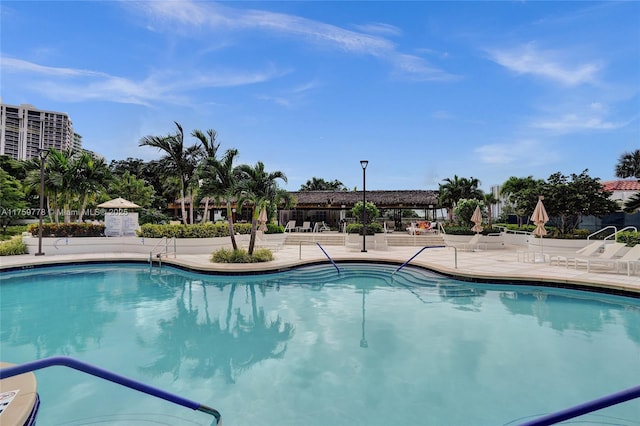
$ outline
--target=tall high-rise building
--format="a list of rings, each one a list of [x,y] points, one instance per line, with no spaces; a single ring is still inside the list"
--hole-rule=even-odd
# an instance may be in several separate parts
[[[16,160],[29,159],[36,157],[41,149],[54,148],[58,150],[72,149],[74,145],[74,135],[72,123],[68,114],[59,112],[40,110],[31,105],[25,104],[18,106],[0,104],[0,155],[7,155]]]

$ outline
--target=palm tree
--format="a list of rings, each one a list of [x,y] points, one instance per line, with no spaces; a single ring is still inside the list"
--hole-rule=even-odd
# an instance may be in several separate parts
[[[64,216],[64,222],[67,223],[70,219],[71,204],[73,195],[77,192],[80,182],[76,179],[76,175],[72,159],[72,154],[71,150],[59,151],[55,149],[51,149],[46,160],[46,167],[48,171],[45,179],[45,188],[48,193],[48,201],[53,200],[54,220],[57,225],[59,222],[59,213],[62,212]],[[49,209],[50,219],[51,221],[51,209]]]
[[[97,158],[86,152],[82,152],[78,158],[74,161],[76,174],[79,183],[78,187],[80,199],[80,204],[78,222],[82,222],[85,210],[88,202],[91,198],[95,198],[104,188],[109,179],[110,173],[108,167],[103,159]]]
[[[186,189],[193,189],[193,175],[195,171],[197,162],[202,154],[200,147],[195,145],[185,149],[184,142],[184,132],[182,127],[179,123],[174,122],[177,128],[177,133],[163,137],[155,136],[146,136],[141,139],[139,146],[148,146],[153,147],[165,152],[166,155],[163,157],[170,169],[168,171],[172,173],[179,178],[181,207],[182,217],[183,223],[187,224],[187,214],[185,205]],[[193,209],[193,197],[191,197],[191,209]]]
[[[640,148],[632,152],[624,152],[620,157],[618,163],[615,168],[615,173],[617,177],[624,178],[634,177],[640,180]]]
[[[208,158],[215,162],[217,160],[216,156],[220,145],[220,143],[216,143],[217,132],[213,129],[209,129],[206,135],[201,131],[196,129],[192,132],[192,136],[199,140],[202,145],[204,153],[204,161],[200,163],[197,174],[202,177],[203,169],[206,166]],[[202,219],[202,223],[206,222],[208,217],[209,203],[209,194],[205,193],[203,194],[205,197],[205,205]]]
[[[335,191],[342,190],[346,190],[346,188],[342,182],[336,179],[332,181],[327,182],[322,178],[313,177],[300,187],[300,191],[308,191],[331,190]]]
[[[623,178],[636,177],[640,182],[640,149],[630,152],[626,152],[621,155],[618,163],[615,169],[616,176],[625,179]],[[640,192],[627,199],[624,205],[624,211],[627,213],[633,213],[640,210]]]
[[[232,202],[237,192],[237,181],[234,169],[233,163],[238,154],[238,149],[228,149],[220,160],[212,157],[205,158],[205,166],[202,170],[203,188],[204,192],[213,195],[217,205],[222,199],[226,206],[227,217],[230,236],[233,249],[237,251],[238,247],[235,237],[232,209]]]
[[[253,205],[251,235],[248,251],[249,255],[253,253],[255,244],[258,217],[261,210],[275,203],[278,186],[276,180],[280,179],[287,183],[287,176],[282,171],[269,172],[265,171],[264,163],[258,161],[255,166],[243,165],[237,167],[240,179],[240,188],[243,195],[242,199],[250,201]]]
[[[491,228],[492,220],[492,206],[498,203],[499,201],[492,192],[489,192],[484,194],[483,198],[484,204],[488,207],[488,211],[487,215],[488,223],[489,228]]]

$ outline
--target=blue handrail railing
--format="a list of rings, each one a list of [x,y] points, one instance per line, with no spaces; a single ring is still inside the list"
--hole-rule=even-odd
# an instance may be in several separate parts
[[[77,360],[73,358],[61,356],[46,358],[0,369],[0,380],[29,372],[53,366],[66,366],[121,385],[173,403],[188,408],[206,413],[215,417],[217,426],[221,422],[221,414],[215,409],[207,406],[170,393],[109,371]]]
[[[551,425],[573,418],[595,411],[605,408],[640,397],[640,386],[637,386],[590,401],[553,413],[541,417],[521,424],[521,426],[544,426]]]
[[[399,271],[400,270],[404,267],[412,260],[416,257],[423,251],[428,248],[444,248],[447,246],[424,246],[416,253],[393,272],[392,275]]]
[[[324,249],[320,244],[320,243],[315,242],[329,260],[333,265],[336,269],[339,274],[340,272],[340,270],[336,264],[333,260],[327,253]]]

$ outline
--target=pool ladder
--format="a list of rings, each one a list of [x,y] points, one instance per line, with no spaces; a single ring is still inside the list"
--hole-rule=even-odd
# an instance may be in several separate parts
[[[177,405],[206,413],[215,417],[216,425],[221,424],[221,414],[215,409],[199,403],[137,381],[80,361],[70,357],[59,356],[55,357],[46,358],[26,363],[0,369],[0,379],[3,379],[45,368],[53,366],[63,366],[72,368],[77,370],[129,388],[170,402]]]
[[[176,247],[177,243],[175,237],[171,238],[173,245],[173,249],[171,253],[170,250],[169,237],[164,237],[158,241],[154,247],[150,250],[149,257],[148,261],[150,266],[153,266],[153,261],[157,259],[160,268],[162,265],[162,259],[163,255],[167,258],[172,252],[174,259],[176,256],[177,249]],[[164,242],[164,248],[160,250],[156,250],[163,244]]]

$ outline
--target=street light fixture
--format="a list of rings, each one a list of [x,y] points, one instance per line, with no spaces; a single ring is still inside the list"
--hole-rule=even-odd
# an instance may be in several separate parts
[[[38,251],[34,256],[42,256],[45,254],[42,250],[43,219],[44,211],[44,183],[45,161],[49,153],[49,151],[43,148],[38,151],[38,155],[40,159],[40,181],[39,204],[39,218],[38,241]]]
[[[366,247],[366,168],[368,164],[368,160],[361,160],[360,163],[363,170],[363,200],[362,219],[362,223],[363,243],[361,252],[367,252]]]

